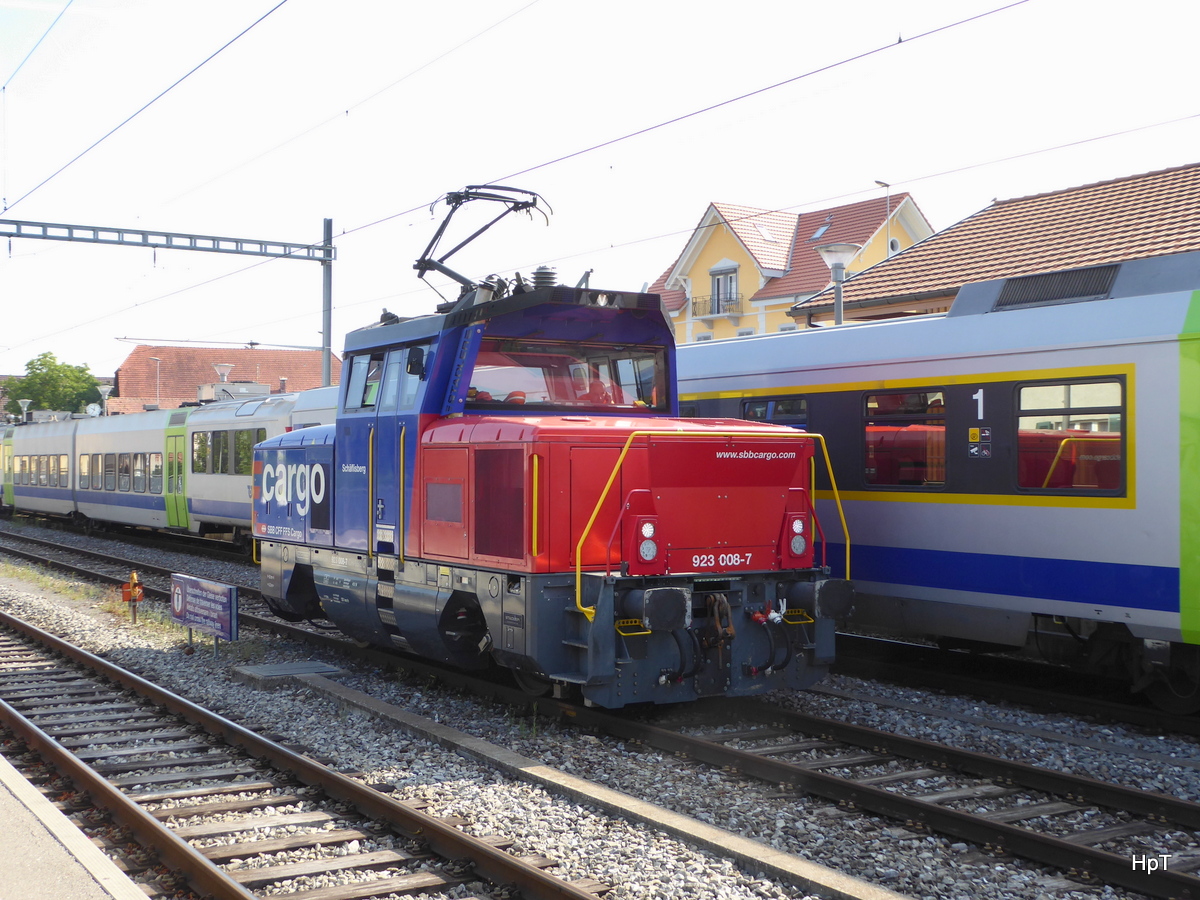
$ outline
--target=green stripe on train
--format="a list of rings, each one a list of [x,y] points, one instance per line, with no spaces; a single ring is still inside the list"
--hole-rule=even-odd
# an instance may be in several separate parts
[[[1180,342],[1180,619],[1184,641],[1200,643],[1200,290],[1192,295]]]

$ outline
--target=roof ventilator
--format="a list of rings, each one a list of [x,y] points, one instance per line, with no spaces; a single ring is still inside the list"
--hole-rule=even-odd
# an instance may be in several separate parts
[[[1108,298],[1120,265],[1107,265],[1097,267],[1011,278],[1006,281],[993,307],[993,311],[1008,309],[1089,301]]]

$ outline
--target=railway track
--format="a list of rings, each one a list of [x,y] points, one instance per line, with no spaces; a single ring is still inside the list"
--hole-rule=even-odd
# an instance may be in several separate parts
[[[933,831],[1056,868],[1075,879],[1105,882],[1159,898],[1200,898],[1200,849],[1195,832],[1200,828],[1200,805],[1166,796],[1130,789],[826,719],[804,716],[758,703],[712,704],[705,706],[719,721],[700,728],[663,728],[541,697],[537,712],[556,714],[571,722],[775,784],[785,792],[805,792],[896,821],[911,829]],[[517,690],[507,691],[462,673],[439,674],[436,668],[372,651],[358,651],[335,635],[320,635],[270,619],[249,616],[247,622],[387,665],[416,669],[514,705],[530,699]]]
[[[70,532],[89,537],[118,541],[152,550],[202,554],[210,558],[233,563],[245,563],[250,561],[250,547],[227,540],[202,537],[190,533],[178,532],[155,532],[132,526],[109,523],[88,522],[82,526],[59,519],[48,519],[29,512],[12,512],[8,518],[26,523],[30,526]]]
[[[1064,711],[1077,716],[1089,716],[1177,734],[1200,736],[1200,716],[1177,714],[1154,708],[1130,692],[1127,684],[1103,682],[1093,676],[1030,660],[987,654],[942,650],[901,641],[850,634],[839,634],[834,672],[858,678],[881,680],[923,689],[944,690],[949,684],[954,692],[992,701],[1017,703],[1040,709]],[[1052,682],[1055,686],[1052,691],[1044,686]]]
[[[314,900],[354,900],[393,893],[442,891],[481,879],[512,896],[593,900],[608,887],[598,882],[566,882],[545,871],[555,863],[541,856],[518,857],[505,852],[505,841],[471,836],[458,827],[463,821],[429,816],[416,805],[396,800],[6,614],[0,612],[0,718],[5,728],[48,763],[197,892],[223,900],[245,900],[266,894]]]
[[[178,570],[144,561],[74,546],[9,530],[0,532],[0,550],[28,561],[53,567],[77,575],[110,584],[120,584],[126,581],[131,571],[137,571],[141,577],[162,578],[166,583]],[[239,595],[255,599],[259,596],[254,588],[239,584]],[[176,550],[182,553],[197,553],[193,548]],[[249,560],[241,558],[240,563],[244,564]]]
[[[1071,878],[1123,887],[1156,898],[1200,898],[1200,804],[827,719],[790,712],[758,702],[741,700],[735,705],[722,702],[705,710],[705,724],[681,724],[674,729],[636,722],[595,710],[573,711],[574,720],[619,737],[779,786],[785,794],[811,794],[902,823],[910,830],[931,831],[1061,869]]]

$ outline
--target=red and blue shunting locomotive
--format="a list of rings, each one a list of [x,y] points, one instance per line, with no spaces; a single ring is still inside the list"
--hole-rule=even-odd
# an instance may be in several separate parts
[[[530,691],[580,692],[585,700],[604,707],[759,694],[774,688],[804,689],[824,676],[834,652],[834,620],[851,602],[849,582],[829,577],[812,495],[816,437],[782,427],[736,420],[678,419],[672,331],[656,295],[561,286],[540,272],[533,285],[464,281],[463,295],[434,314],[403,321],[386,313],[379,323],[348,334],[337,424],[294,431],[259,444],[255,449],[254,532],[261,549],[263,594],[277,614],[291,618],[327,618],[351,638],[470,668],[505,666]]]

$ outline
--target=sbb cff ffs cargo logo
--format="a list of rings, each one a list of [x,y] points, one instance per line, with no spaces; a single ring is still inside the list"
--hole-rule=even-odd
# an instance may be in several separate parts
[[[261,501],[265,504],[273,501],[283,504],[295,504],[295,513],[302,517],[308,517],[311,529],[330,529],[329,478],[325,465],[321,463],[299,464],[281,462],[276,464],[267,464],[263,466]]]

